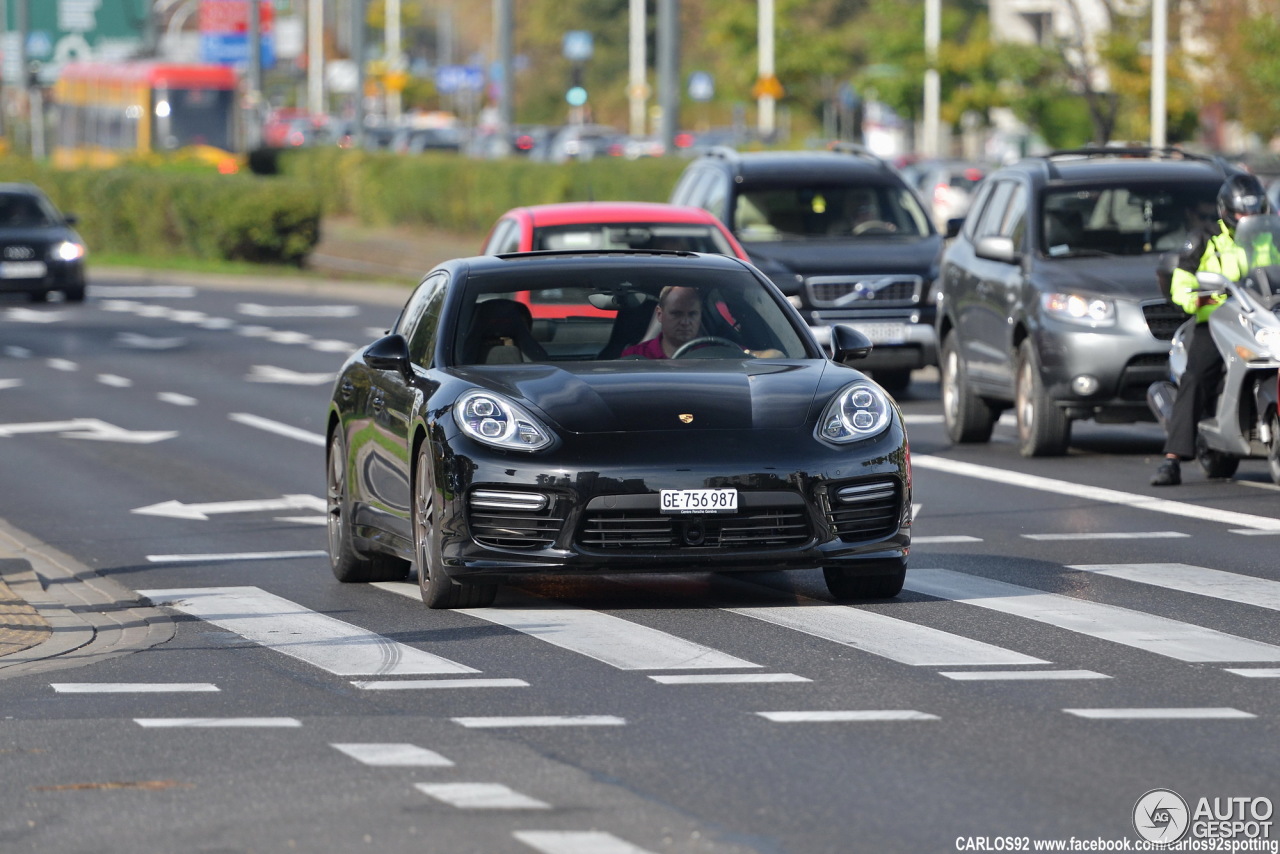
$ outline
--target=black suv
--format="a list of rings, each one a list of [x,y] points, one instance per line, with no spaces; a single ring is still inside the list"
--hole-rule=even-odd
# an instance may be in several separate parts
[[[714,147],[687,166],[670,196],[671,203],[701,207],[726,222],[754,262],[790,298],[823,344],[830,339],[830,326],[837,323],[853,327],[867,335],[875,346],[870,356],[858,364],[891,392],[906,389],[912,370],[938,363],[931,289],[937,273],[942,241],[915,192],[888,163],[853,146],[824,151],[776,151],[741,153],[730,148]]]
[[[1092,148],[1030,158],[998,170],[985,179],[962,225],[953,220],[948,232],[958,232],[944,254],[938,294],[937,330],[941,348],[941,393],[947,432],[953,442],[986,442],[1001,411],[1012,406],[1016,414],[1020,451],[1025,456],[1059,455],[1067,451],[1073,419],[1120,423],[1154,420],[1145,398],[1149,383],[1167,378],[1170,339],[1186,315],[1166,299],[1158,279],[1193,231],[1216,219],[1215,197],[1228,171],[1225,163],[1174,149]]]

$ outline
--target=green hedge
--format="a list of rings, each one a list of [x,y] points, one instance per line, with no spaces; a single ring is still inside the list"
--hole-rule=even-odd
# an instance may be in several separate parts
[[[41,187],[63,211],[78,215],[78,229],[93,253],[300,265],[319,240],[322,207],[320,193],[293,179],[245,174],[226,175],[135,166],[104,170],[59,171],[21,158],[5,158],[0,164],[2,180],[31,182]]]
[[[679,158],[650,158],[631,161],[614,158],[556,164],[514,158],[503,160],[475,160],[444,153],[413,155],[331,149],[310,149],[281,153],[278,164],[281,173],[319,191],[327,214],[350,215],[369,225],[427,225],[467,232],[486,231],[504,211],[517,206],[570,201],[605,200],[665,201],[687,161]]]

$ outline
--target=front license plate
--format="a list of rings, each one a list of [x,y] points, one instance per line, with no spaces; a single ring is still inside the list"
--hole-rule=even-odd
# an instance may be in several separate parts
[[[732,513],[737,511],[738,494],[736,489],[689,489],[685,490],[660,490],[660,508],[662,513],[683,514]]]
[[[47,271],[45,263],[41,261],[9,261],[0,263],[0,278],[15,279],[41,278],[45,276]]]
[[[906,341],[906,327],[905,323],[889,322],[860,322],[848,325],[864,334],[875,344],[900,344]]]

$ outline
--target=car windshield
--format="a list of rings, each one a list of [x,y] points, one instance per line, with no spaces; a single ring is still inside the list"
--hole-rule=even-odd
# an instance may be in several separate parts
[[[663,294],[677,288],[688,302],[682,307],[695,325],[689,337],[714,339],[690,347],[690,359],[807,358],[813,355],[782,304],[770,289],[746,272],[683,267],[634,267],[605,269],[597,267],[513,270],[470,276],[452,348],[454,365],[530,362],[599,362],[629,357],[623,351],[659,338],[661,331],[655,311]],[[534,300],[581,307],[581,313],[570,311],[556,317],[534,317],[528,306]]]
[[[0,227],[17,228],[46,227],[54,223],[52,212],[35,197],[24,193],[0,193]]]
[[[1215,205],[1216,187],[1191,185],[1178,188],[1131,185],[1078,187],[1050,190],[1045,194],[1041,214],[1041,252],[1050,257],[1113,255],[1137,255],[1179,250],[1189,235],[1217,218]]]
[[[731,255],[735,254],[722,233],[710,224],[611,223],[607,224],[582,224],[538,227],[534,232],[532,249],[537,250],[596,250],[609,249],[654,250],[678,250]]]
[[[883,238],[887,236],[922,236],[930,233],[929,219],[916,198],[904,185],[885,184],[868,186],[824,185],[782,188],[763,188],[744,191],[738,197],[734,218],[735,235],[746,241],[767,241],[794,238],[835,237],[846,239],[850,237]]]

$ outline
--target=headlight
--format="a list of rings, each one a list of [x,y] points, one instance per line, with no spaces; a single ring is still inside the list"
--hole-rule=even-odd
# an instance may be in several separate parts
[[[866,380],[860,380],[840,390],[824,410],[815,432],[817,438],[841,444],[872,438],[885,430],[891,421],[893,407],[884,391],[878,386]]]
[[[54,259],[68,262],[77,260],[85,256],[86,250],[83,245],[72,241],[63,241],[53,247],[51,254]]]
[[[1280,359],[1280,330],[1270,327],[1258,329],[1255,334],[1258,343],[1269,350],[1271,359]]]
[[[524,408],[500,395],[484,391],[474,390],[462,394],[455,405],[455,419],[465,434],[484,444],[504,449],[531,452],[546,448],[553,442],[552,433]]]
[[[1050,293],[1041,297],[1042,307],[1045,313],[1060,320],[1090,326],[1114,326],[1116,312],[1115,303],[1110,300],[1076,294]]]

